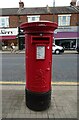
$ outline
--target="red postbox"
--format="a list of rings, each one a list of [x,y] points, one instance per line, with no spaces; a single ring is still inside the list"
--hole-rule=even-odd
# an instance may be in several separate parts
[[[24,30],[25,36],[25,45],[26,53],[25,57],[26,65],[26,89],[25,87],[26,95],[26,103],[27,107],[28,107],[33,110],[43,110],[49,107],[50,106],[51,98],[51,85],[52,67],[52,51],[53,33],[54,31],[57,27],[57,25],[58,24],[47,21],[41,21],[37,22],[33,22],[20,24],[22,25],[20,27]]]

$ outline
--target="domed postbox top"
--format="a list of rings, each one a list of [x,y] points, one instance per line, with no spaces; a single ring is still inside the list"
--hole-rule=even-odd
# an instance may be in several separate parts
[[[42,32],[47,33],[51,33],[56,29],[57,29],[58,26],[56,22],[44,21],[40,21],[36,22],[28,22],[30,23],[26,22],[21,24],[20,27],[20,28],[24,30],[25,33],[37,33]]]

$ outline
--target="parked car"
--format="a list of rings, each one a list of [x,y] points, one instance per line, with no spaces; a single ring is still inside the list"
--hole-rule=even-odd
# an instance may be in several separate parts
[[[52,49],[52,53],[59,54],[64,52],[64,48],[61,46],[56,45],[53,43]]]

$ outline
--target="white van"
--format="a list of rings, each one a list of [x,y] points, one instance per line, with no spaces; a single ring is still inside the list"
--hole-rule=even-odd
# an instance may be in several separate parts
[[[59,54],[64,52],[64,48],[61,46],[56,45],[53,43],[52,49],[52,53]]]

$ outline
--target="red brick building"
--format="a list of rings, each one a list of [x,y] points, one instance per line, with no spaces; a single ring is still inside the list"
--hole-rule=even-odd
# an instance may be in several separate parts
[[[18,28],[21,23],[26,22],[36,21],[43,20],[55,22],[59,23],[58,24],[58,29],[55,31],[54,36],[54,42],[59,45],[61,45],[66,48],[68,49],[72,49],[75,48],[77,43],[79,39],[79,34],[78,30],[79,24],[79,6],[76,6],[76,2],[71,2],[70,6],[58,7],[49,7],[48,5],[45,7],[26,8],[25,9],[24,4],[23,2],[19,2],[19,8],[5,8],[1,9],[2,11],[2,13],[0,13],[0,42],[1,40],[5,43],[4,44],[8,46],[11,42],[14,42],[16,46],[18,43]],[[23,38],[25,37],[23,36],[22,36]],[[21,43],[24,44],[24,43],[25,42]]]

